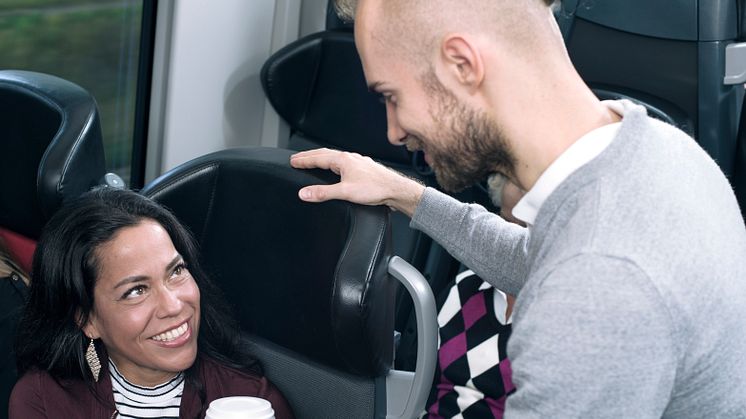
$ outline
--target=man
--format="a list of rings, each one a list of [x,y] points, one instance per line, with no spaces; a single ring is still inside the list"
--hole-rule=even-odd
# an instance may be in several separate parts
[[[338,198],[365,204],[384,204],[412,216],[412,226],[426,232],[485,280],[517,298],[514,314],[514,331],[508,346],[517,391],[508,398],[504,417],[683,418],[746,417],[746,364],[742,360],[746,344],[746,231],[729,183],[712,160],[683,132],[646,116],[645,109],[628,101],[600,103],[574,70],[546,0],[338,0],[338,8],[355,18],[356,42],[369,86],[386,99],[389,142],[424,151],[442,187],[449,190],[460,189],[491,173],[502,173],[526,193],[512,213],[529,226],[525,229],[506,222],[475,205],[465,205],[357,155],[317,149],[292,156],[291,163],[296,168],[328,168],[342,176],[339,184],[301,189],[300,198],[313,203]]]

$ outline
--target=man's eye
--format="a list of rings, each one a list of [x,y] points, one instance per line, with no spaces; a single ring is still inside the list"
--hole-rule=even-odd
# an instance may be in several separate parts
[[[387,94],[383,94],[379,95],[379,100],[382,104],[386,105],[387,104],[395,104],[395,99],[393,95]]]

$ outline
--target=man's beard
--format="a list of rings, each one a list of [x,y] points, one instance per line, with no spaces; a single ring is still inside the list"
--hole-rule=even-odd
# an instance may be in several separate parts
[[[438,183],[445,191],[458,192],[486,178],[489,174],[497,172],[514,179],[515,171],[515,159],[499,126],[488,116],[459,102],[455,96],[440,83],[433,71],[423,77],[423,85],[431,94],[433,106],[430,112],[436,124],[435,129],[427,142],[426,150]],[[407,141],[407,145],[413,148],[422,148],[423,142],[420,138],[412,138]]]

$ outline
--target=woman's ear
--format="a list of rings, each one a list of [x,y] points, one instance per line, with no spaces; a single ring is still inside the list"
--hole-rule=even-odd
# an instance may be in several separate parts
[[[485,70],[483,58],[476,40],[469,36],[457,33],[447,35],[442,42],[441,51],[441,55],[442,63],[445,67],[448,73],[454,77],[458,83],[464,85],[470,90],[474,90],[481,86],[484,79]]]
[[[86,321],[83,324],[83,318],[82,314],[79,309],[76,313],[77,322],[76,322],[85,335],[90,339],[97,339],[100,335],[95,324],[95,316],[93,311],[90,312]]]

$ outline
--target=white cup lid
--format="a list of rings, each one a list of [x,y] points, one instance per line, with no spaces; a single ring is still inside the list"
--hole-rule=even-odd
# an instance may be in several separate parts
[[[262,398],[246,396],[233,396],[217,399],[211,402],[207,411],[206,419],[268,419],[274,418],[274,411],[271,406],[270,402]]]

